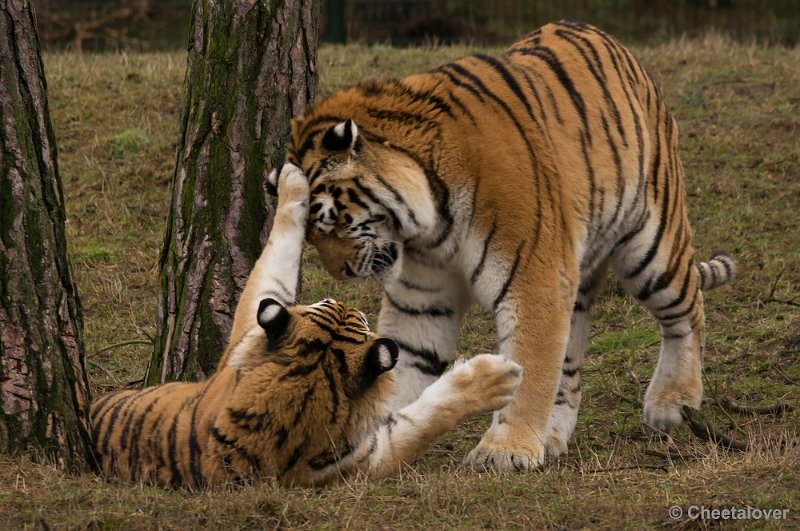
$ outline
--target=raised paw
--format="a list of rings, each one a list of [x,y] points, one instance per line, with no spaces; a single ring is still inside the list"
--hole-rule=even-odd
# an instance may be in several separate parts
[[[443,377],[451,388],[449,392],[454,399],[465,409],[465,416],[471,416],[503,408],[512,401],[522,380],[522,367],[518,364],[493,354],[481,354],[466,361],[457,363],[450,372]]]
[[[298,167],[290,163],[286,163],[281,170],[280,177],[276,177],[276,170],[272,171],[269,176],[270,182],[278,187],[278,215],[289,215],[294,222],[305,226],[308,214],[309,194],[309,185],[306,177]]]
[[[486,471],[505,472],[521,472],[534,470],[540,467],[544,461],[545,452],[542,444],[537,444],[532,440],[528,442],[521,442],[514,444],[512,440],[502,441],[487,441],[488,432],[476,448],[470,451],[465,458],[464,463],[475,470],[482,472]]]
[[[278,182],[272,184],[277,186],[278,192],[279,202],[284,198],[289,201],[307,201],[309,194],[309,186],[307,178],[300,168],[290,163],[286,163],[282,168]],[[275,171],[270,173],[270,181],[272,181]]]

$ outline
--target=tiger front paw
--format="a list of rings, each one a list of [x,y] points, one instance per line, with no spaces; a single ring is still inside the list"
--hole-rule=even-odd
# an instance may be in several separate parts
[[[272,171],[269,176],[270,183],[278,189],[278,213],[289,213],[295,221],[304,225],[308,215],[309,193],[309,186],[308,181],[301,169],[291,163],[287,163],[282,167],[279,177],[276,170]]]
[[[457,362],[451,370],[443,378],[449,388],[448,393],[455,403],[464,408],[464,418],[503,408],[512,401],[522,380],[522,367],[518,364],[493,354],[482,354],[465,361]]]
[[[479,444],[467,454],[464,460],[464,464],[479,472],[492,471],[504,473],[509,472],[521,472],[535,470],[543,464],[545,456],[544,446],[534,439],[530,439],[523,441],[515,441],[513,437],[503,438],[497,438],[490,435],[491,429]]]

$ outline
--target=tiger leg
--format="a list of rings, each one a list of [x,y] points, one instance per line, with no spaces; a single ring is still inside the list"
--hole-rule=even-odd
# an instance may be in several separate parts
[[[468,291],[446,273],[414,262],[405,255],[403,262],[403,270],[396,280],[384,286],[384,295],[379,318],[379,332],[381,336],[393,339],[398,345],[400,352],[397,364],[393,370],[396,384],[394,393],[389,405],[391,411],[396,411],[417,399],[425,389],[440,377],[453,357],[458,344],[461,322],[469,303],[465,295]]]
[[[291,164],[284,164],[279,177],[274,169],[269,178],[271,182],[278,190],[278,204],[271,233],[267,243],[249,275],[237,305],[228,348],[223,359],[227,359],[229,351],[237,344],[248,330],[257,325],[257,315],[260,301],[269,297],[277,300],[285,306],[294,303],[298,289],[303,245],[308,214],[309,193],[308,180],[299,168]]]
[[[555,457],[567,453],[567,446],[576,425],[582,395],[581,390],[581,369],[591,329],[591,308],[604,283],[607,266],[603,264],[597,271],[582,282],[579,288],[570,323],[570,332],[563,364],[558,391],[549,420],[545,445],[547,455]]]
[[[478,470],[519,471],[531,469],[543,464],[548,424],[560,379],[570,327],[570,319],[577,291],[577,272],[570,276],[563,273],[556,273],[557,267],[543,266],[531,271],[519,271],[517,283],[495,307],[495,318],[498,336],[499,355],[523,365],[524,372],[523,381],[514,400],[504,409],[494,414],[492,425],[477,446],[465,457],[465,463]]]
[[[661,349],[656,368],[644,397],[644,414],[646,422],[657,429],[668,432],[682,422],[682,405],[699,408],[702,398],[702,353],[704,345],[704,321],[703,296],[700,288],[698,271],[694,264],[694,252],[689,241],[688,222],[684,219],[673,221],[678,228],[685,227],[684,231],[672,235],[668,233],[655,243],[641,242],[634,238],[615,253],[614,268],[625,289],[649,310],[659,323],[662,337]]]
[[[522,379],[522,368],[517,364],[491,354],[481,354],[470,359],[456,362],[453,367],[426,389],[417,400],[390,415],[371,436],[367,437],[345,459],[319,472],[321,482],[331,478],[335,472],[362,472],[375,479],[397,474],[403,466],[409,464],[426,451],[438,438],[461,422],[474,416],[501,408],[510,402]]]

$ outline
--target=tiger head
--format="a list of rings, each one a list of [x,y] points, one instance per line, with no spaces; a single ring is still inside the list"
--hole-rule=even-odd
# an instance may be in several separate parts
[[[331,118],[324,110],[316,108],[292,122],[292,141],[287,153],[287,161],[299,166],[308,177],[311,191],[308,239],[318,250],[326,268],[335,279],[346,279],[374,276],[383,282],[392,278],[400,268],[405,243],[428,233],[435,225],[436,211],[423,168],[408,151],[383,139],[384,131],[362,132],[354,119]]]
[[[263,299],[257,313],[258,327],[254,327],[232,351],[227,365],[238,370],[239,378],[235,393],[228,407],[232,410],[257,411],[264,409],[264,414],[274,426],[293,427],[289,438],[300,437],[326,448],[333,440],[339,442],[353,440],[375,425],[385,412],[383,408],[394,389],[394,380],[391,370],[397,361],[398,347],[391,339],[379,337],[372,332],[363,313],[330,299],[311,305],[284,306],[274,299]]]

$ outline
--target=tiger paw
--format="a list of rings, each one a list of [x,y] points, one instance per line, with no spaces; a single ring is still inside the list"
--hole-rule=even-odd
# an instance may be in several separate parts
[[[504,473],[509,472],[521,472],[535,470],[543,464],[545,456],[544,446],[533,440],[514,444],[509,440],[487,441],[486,439],[490,435],[488,431],[482,441],[468,453],[464,460],[464,464],[479,472],[492,471]]]
[[[309,192],[309,185],[306,177],[300,168],[290,163],[288,163],[283,166],[279,177],[276,177],[277,173],[275,170],[271,171],[269,178],[273,186],[277,186],[278,192],[278,213],[286,212],[290,214],[293,220],[298,223],[305,225],[308,214]]]
[[[467,418],[483,413],[503,408],[512,401],[522,380],[522,367],[518,364],[493,354],[480,354],[466,361],[458,361],[449,372],[444,375],[440,381],[448,387],[447,392],[448,397],[458,408],[462,409],[463,418]]]
[[[670,386],[659,386],[660,381],[654,379],[645,396],[644,405],[645,423],[661,431],[668,433],[683,422],[682,407],[686,405],[695,408],[699,408],[702,401],[702,385],[691,386],[687,385],[683,386],[674,385]]]
[[[568,453],[568,446],[566,441],[560,433],[552,432],[545,441],[545,452],[547,456],[554,457],[559,457]]]
[[[669,434],[672,430],[683,422],[682,411],[683,404],[679,402],[670,403],[646,402],[644,411],[646,424],[656,429]]]

